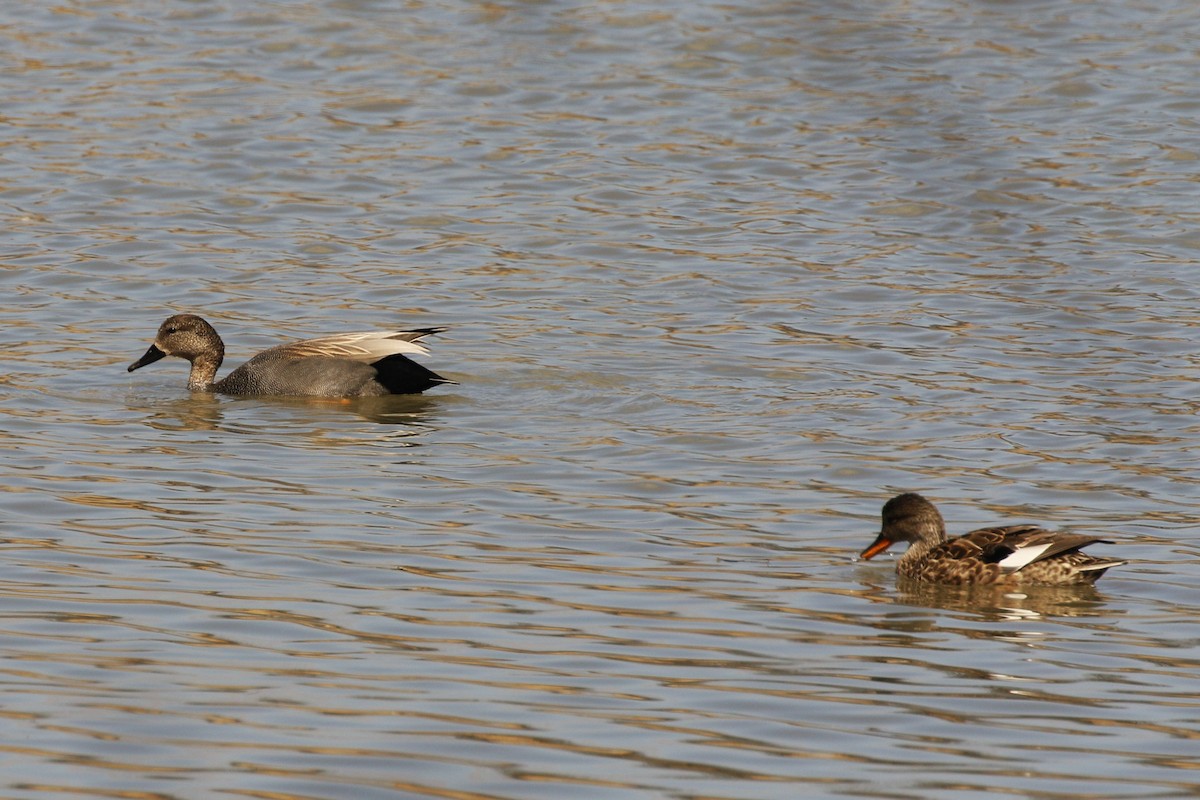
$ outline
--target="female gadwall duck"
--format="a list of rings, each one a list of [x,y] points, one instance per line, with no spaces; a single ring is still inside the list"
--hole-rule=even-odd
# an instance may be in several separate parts
[[[191,363],[188,389],[235,395],[354,397],[420,393],[435,385],[454,382],[438,375],[402,355],[429,352],[417,340],[440,331],[444,328],[430,328],[404,331],[348,333],[284,344],[262,351],[218,382],[215,378],[224,356],[224,344],[214,328],[201,317],[189,313],[169,317],[160,327],[154,342],[143,356],[128,367],[129,373],[166,356],[182,357]]]
[[[909,547],[896,565],[901,577],[918,581],[951,584],[1046,584],[1051,585],[1092,584],[1109,568],[1122,565],[1127,561],[1092,557],[1081,552],[1082,548],[1094,543],[1107,541],[1094,536],[1051,532],[1029,524],[979,529],[947,540],[943,518],[934,505],[919,494],[907,493],[893,497],[882,509],[882,530],[874,542],[861,553],[861,558],[870,559],[898,541],[909,542]]]

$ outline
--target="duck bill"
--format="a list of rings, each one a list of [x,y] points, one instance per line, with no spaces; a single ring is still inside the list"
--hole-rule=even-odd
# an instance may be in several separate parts
[[[127,371],[131,372],[135,370],[164,358],[167,354],[158,348],[156,345],[152,344],[143,356],[128,366]]]
[[[860,553],[860,557],[865,560],[869,559],[887,550],[895,541],[880,533],[873,543]]]

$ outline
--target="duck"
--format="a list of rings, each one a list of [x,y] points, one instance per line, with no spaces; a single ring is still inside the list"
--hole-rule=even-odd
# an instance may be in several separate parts
[[[225,345],[213,326],[198,315],[185,313],[171,316],[162,323],[153,342],[143,356],[128,366],[128,373],[171,355],[191,362],[187,388],[193,391],[248,396],[370,397],[397,394],[417,394],[439,384],[455,384],[405,356],[429,353],[419,340],[445,330],[437,327],[410,330],[345,333],[288,343],[264,350],[220,380],[215,377],[224,359]]]
[[[1126,564],[1124,560],[1096,557],[1083,553],[1082,549],[1092,544],[1112,542],[1092,535],[1055,532],[1030,524],[982,528],[954,538],[947,538],[944,520],[934,504],[918,493],[903,493],[888,500],[882,510],[882,529],[872,544],[861,552],[860,558],[869,559],[883,552],[897,542],[907,542],[910,546],[897,562],[897,571],[901,578],[919,582],[961,585],[1093,585],[1108,569]]]

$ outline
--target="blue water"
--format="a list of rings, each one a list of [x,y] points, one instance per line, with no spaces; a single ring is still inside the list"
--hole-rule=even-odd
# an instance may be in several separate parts
[[[267,796],[286,798],[788,798],[1182,797],[1195,795],[1198,484],[1196,226],[1197,8],[1185,3],[600,3],[130,2],[5,9],[0,211],[2,490],[0,795],[17,798]],[[168,314],[201,312],[225,337],[230,365],[280,341],[346,331],[447,325],[422,363],[460,383],[419,396],[350,403],[192,396],[178,359],[126,374]],[[897,588],[891,558],[857,562],[888,496],[913,489],[936,500],[953,532],[1010,520],[1103,534],[1095,552],[1131,560],[1090,591],[914,592]]]

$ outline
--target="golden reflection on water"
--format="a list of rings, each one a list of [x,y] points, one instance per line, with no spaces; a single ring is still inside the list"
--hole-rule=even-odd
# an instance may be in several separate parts
[[[1107,616],[1113,611],[1105,605],[1103,592],[1092,586],[1065,587],[1045,586],[1023,587],[1019,590],[992,586],[939,586],[905,581],[898,587],[897,601],[905,604],[946,610],[970,612],[981,619],[996,621],[1030,619],[1047,617]]]
[[[177,7],[134,3],[11,7],[0,33],[10,55],[0,271],[8,368],[0,378],[4,556],[0,561],[0,684],[8,727],[0,792],[23,796],[552,797],[961,797],[963,793],[1088,797],[1187,795],[1194,781],[1197,547],[1194,261],[1192,6],[1075,5],[1051,17],[1007,4],[880,4],[848,16],[829,6],[605,3],[459,7],[351,3]],[[423,396],[338,403],[189,394],[181,371],[129,379],[127,349],[144,346],[146,323],[184,306],[237,323],[251,353],[262,330],[449,324],[456,386]],[[999,591],[898,585],[891,569],[852,563],[888,494],[915,488],[953,499],[962,529],[1011,513],[1112,536],[1133,562],[1092,589]]]

